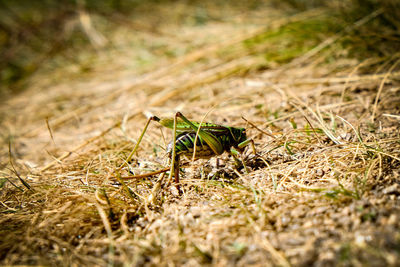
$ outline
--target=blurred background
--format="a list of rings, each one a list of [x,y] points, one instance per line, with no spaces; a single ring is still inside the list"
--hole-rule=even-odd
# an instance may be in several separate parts
[[[130,0],[126,1],[116,0],[94,1],[90,0],[62,1],[45,0],[41,1],[22,0],[18,1],[2,0],[0,4],[0,81],[1,85],[0,94],[3,100],[27,87],[34,76],[40,74],[41,83],[61,82],[66,77],[87,77],[94,74],[122,71],[136,73],[147,71],[164,60],[181,56],[200,46],[217,40],[219,36],[202,35],[202,27],[215,27],[216,35],[223,24],[234,24],[241,28],[245,24],[263,24],[263,12],[257,17],[257,10],[269,8],[275,9],[277,18],[283,14],[288,15],[311,9],[324,8],[329,10],[329,16],[305,31],[316,33],[312,38],[320,39],[337,32],[377,10],[382,13],[371,23],[365,24],[340,42],[353,57],[362,58],[374,54],[384,57],[399,52],[400,2],[395,0],[351,0],[335,1],[315,0],[223,1],[219,0],[207,1]],[[285,54],[269,56],[268,61],[281,63],[294,57],[292,49]],[[185,32],[185,27],[198,27],[198,36],[188,36]],[[272,53],[265,51],[257,51],[261,54]],[[302,31],[298,31],[298,35],[307,34]]]

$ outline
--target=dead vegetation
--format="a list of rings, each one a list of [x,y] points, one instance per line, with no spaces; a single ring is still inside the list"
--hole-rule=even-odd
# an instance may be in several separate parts
[[[218,266],[281,265],[395,265],[399,260],[399,194],[400,138],[399,134],[400,106],[398,54],[375,55],[362,59],[352,57],[343,42],[365,25],[382,16],[383,10],[375,10],[350,25],[338,24],[338,18],[330,17],[325,9],[314,9],[290,15],[265,6],[242,13],[234,8],[226,9],[225,20],[215,19],[215,6],[203,6],[209,20],[199,25],[189,19],[179,27],[171,22],[180,14],[195,7],[177,2],[172,13],[170,4],[155,5],[168,22],[157,30],[141,29],[135,36],[146,45],[157,43],[166,52],[175,47],[174,53],[183,53],[171,59],[164,57],[144,69],[123,71],[122,67],[128,60],[116,48],[116,70],[112,71],[112,63],[96,62],[94,70],[82,78],[43,81],[47,74],[57,78],[70,73],[69,66],[33,76],[29,89],[6,101],[1,108],[2,124],[0,219],[0,258],[2,264],[83,265],[214,265]],[[235,168],[234,162],[226,154],[220,157],[223,168],[216,169],[215,159],[194,161],[185,169],[181,181],[184,194],[178,197],[170,187],[164,187],[155,204],[148,201],[157,176],[117,182],[115,172],[126,160],[146,122],[146,115],[171,116],[178,110],[194,120],[200,120],[209,111],[206,121],[235,126],[246,126],[249,135],[255,140],[257,151],[266,161],[246,153],[250,173]],[[138,152],[130,163],[130,171],[136,174],[154,171],[164,167],[165,147],[172,134],[155,124],[150,126]],[[107,37],[114,44],[121,43],[127,30],[122,29]],[[333,25],[335,32],[325,29],[327,24]],[[120,175],[132,175],[125,167]]]

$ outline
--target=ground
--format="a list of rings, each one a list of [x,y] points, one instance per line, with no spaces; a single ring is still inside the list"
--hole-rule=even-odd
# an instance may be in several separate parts
[[[399,219],[400,215],[400,139],[399,135],[400,105],[398,55],[358,58],[343,40],[356,33],[358,28],[383,14],[378,11],[363,17],[356,23],[346,24],[322,8],[300,12],[290,12],[262,5],[253,7],[225,6],[220,10],[210,3],[200,7],[179,1],[151,6],[151,14],[145,4],[127,26],[114,29],[99,17],[92,14],[88,38],[99,35],[105,39],[88,52],[82,51],[76,64],[60,64],[58,58],[35,74],[24,91],[5,100],[0,108],[2,145],[1,153],[0,260],[3,265],[108,265],[263,266],[398,265],[400,245]],[[179,195],[173,185],[164,184],[156,196],[153,191],[158,175],[137,179],[127,178],[164,168],[166,157],[165,148],[172,136],[172,131],[155,123],[150,125],[138,150],[128,165],[126,160],[137,141],[149,116],[172,117],[177,110],[191,119],[231,126],[246,127],[248,136],[255,141],[257,156],[249,148],[243,153],[248,170],[237,165],[227,153],[215,158],[197,160],[182,168],[181,187],[184,193]]]

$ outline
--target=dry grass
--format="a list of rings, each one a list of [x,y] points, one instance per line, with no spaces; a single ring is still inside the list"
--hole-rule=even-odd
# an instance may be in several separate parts
[[[398,54],[388,58],[369,58],[361,62],[346,57],[346,51],[337,41],[350,32],[351,26],[329,40],[309,45],[319,50],[300,54],[287,64],[266,63],[259,55],[277,44],[253,41],[288,25],[326,16],[322,10],[309,11],[289,17],[274,18],[270,9],[250,10],[248,14],[234,13],[229,21],[206,25],[200,29],[192,25],[182,26],[181,33],[174,42],[161,32],[174,28],[168,24],[161,31],[159,38],[180,46],[186,45],[193,50],[172,60],[164,60],[147,72],[134,75],[117,71],[114,78],[107,76],[109,66],[100,67],[88,81],[69,81],[51,83],[44,91],[39,74],[29,90],[7,101],[1,111],[5,116],[2,122],[3,149],[1,153],[2,181],[0,200],[1,264],[86,265],[214,265],[218,266],[340,264],[395,265],[399,260],[399,171],[400,161],[399,110],[399,81]],[[123,186],[115,180],[115,172],[125,161],[144,126],[147,114],[170,116],[179,110],[193,120],[201,120],[208,111],[207,121],[234,126],[247,126],[249,136],[254,139],[258,153],[265,161],[246,152],[250,173],[235,169],[234,161],[226,155],[220,157],[222,168],[216,169],[215,159],[194,161],[186,170],[181,181],[184,194],[178,197],[172,188],[164,186],[156,204],[148,201],[157,177],[126,181]],[[162,169],[165,159],[165,144],[158,125],[151,126],[130,165],[135,174]],[[145,32],[139,36],[149,43],[153,39]],[[199,34],[204,42],[199,45],[193,37]],[[166,140],[170,140],[172,133],[162,130]],[[122,168],[122,176],[130,175],[127,168]],[[247,21],[238,28],[234,21]],[[8,141],[13,145],[9,160]],[[254,26],[261,22],[269,27]]]

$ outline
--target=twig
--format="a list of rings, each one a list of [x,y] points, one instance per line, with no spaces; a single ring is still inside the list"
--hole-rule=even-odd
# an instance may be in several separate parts
[[[51,138],[54,144],[55,144],[54,137],[50,126],[48,118],[46,118],[46,124]]]
[[[273,135],[257,127],[255,124],[248,120],[244,117],[242,116],[241,118],[253,127],[263,134],[267,135],[268,136],[274,138],[272,139],[276,139],[277,138]]]
[[[317,133],[311,123],[305,115],[302,116],[306,119],[306,120],[312,129],[319,143],[322,144],[321,140],[319,138]]]
[[[11,142],[9,142],[9,160],[10,164],[12,167],[12,169],[14,173],[25,187],[29,190],[32,190],[31,186],[24,180],[21,177],[18,172],[17,172],[12,160],[11,147]]]
[[[170,167],[165,167],[165,168],[155,171],[143,174],[136,175],[132,176],[122,176],[119,178],[126,180],[138,180],[144,178],[146,178],[152,176],[169,171],[170,169]],[[182,167],[187,165],[191,162],[188,161],[187,162],[181,163],[180,166]],[[113,177],[111,178],[116,178],[114,177]]]

